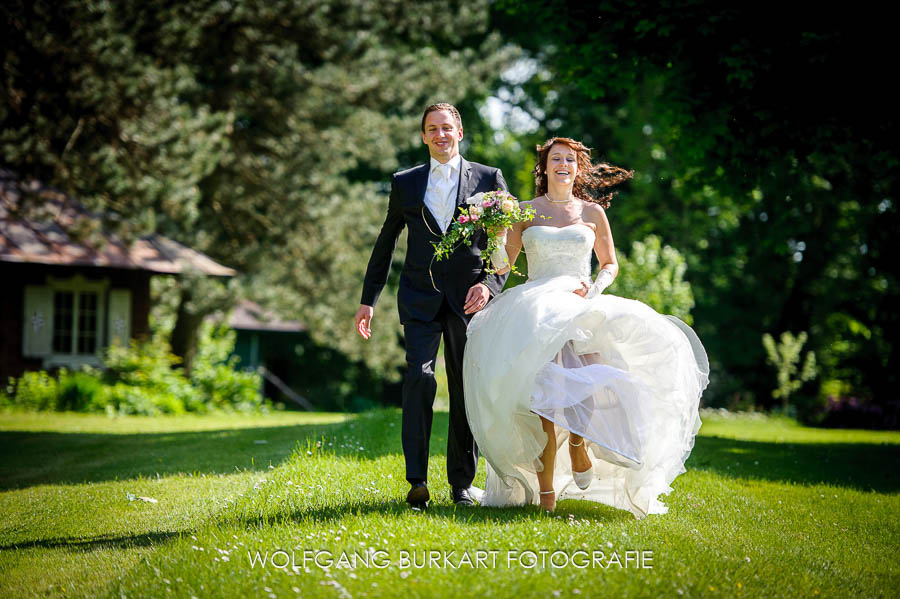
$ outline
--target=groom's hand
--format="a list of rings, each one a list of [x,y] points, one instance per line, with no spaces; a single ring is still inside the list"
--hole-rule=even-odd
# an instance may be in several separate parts
[[[358,334],[365,339],[369,339],[371,335],[371,331],[370,326],[374,310],[372,306],[364,305],[360,305],[355,317],[356,327]]]
[[[490,291],[487,286],[482,283],[477,283],[469,289],[465,300],[464,311],[467,314],[475,313],[484,308],[490,296]]]

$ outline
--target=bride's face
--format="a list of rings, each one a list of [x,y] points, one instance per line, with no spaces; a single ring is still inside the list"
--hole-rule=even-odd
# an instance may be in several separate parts
[[[548,184],[552,186],[563,186],[568,187],[573,185],[577,172],[577,153],[567,145],[563,144],[554,144],[550,149],[548,154],[547,163],[545,171],[548,178]]]

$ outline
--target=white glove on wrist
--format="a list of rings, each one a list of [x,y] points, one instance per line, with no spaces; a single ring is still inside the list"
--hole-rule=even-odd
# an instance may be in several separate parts
[[[507,233],[505,229],[503,233],[498,239],[500,246],[491,253],[491,261],[493,268],[500,270],[509,267],[509,258],[505,248],[507,237]]]
[[[603,269],[598,273],[597,277],[589,289],[585,297],[589,299],[598,296],[610,285],[611,285],[614,279],[613,273],[607,269]]]

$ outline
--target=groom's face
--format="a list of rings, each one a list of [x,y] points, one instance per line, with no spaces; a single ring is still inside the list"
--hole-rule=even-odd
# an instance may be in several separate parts
[[[424,144],[428,146],[430,156],[444,164],[459,153],[459,142],[463,137],[463,130],[456,123],[450,112],[446,110],[438,110],[429,113],[425,120],[422,136]]]

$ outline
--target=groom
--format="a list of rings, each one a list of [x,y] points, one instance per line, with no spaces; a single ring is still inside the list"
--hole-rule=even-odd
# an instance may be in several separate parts
[[[477,466],[477,448],[467,422],[463,392],[462,367],[467,324],[471,316],[502,290],[506,277],[487,274],[479,252],[488,244],[483,230],[475,233],[471,248],[461,244],[447,260],[435,261],[432,242],[437,242],[459,213],[467,198],[479,192],[508,189],[500,170],[464,160],[459,153],[459,143],[463,137],[463,129],[458,110],[450,104],[439,103],[427,107],[422,117],[422,139],[430,154],[430,162],[393,175],[387,215],[371,255],[364,280],[361,304],[355,318],[357,331],[365,340],[371,336],[370,325],[375,305],[388,277],[394,248],[404,226],[408,227],[407,253],[399,284],[398,301],[400,321],[404,329],[407,365],[402,391],[402,443],[406,466],[406,477],[411,485],[406,501],[413,507],[423,508],[430,498],[427,482],[427,468],[433,409],[436,387],[434,368],[442,335],[449,391],[450,407],[447,452],[447,476],[452,489],[452,500],[457,505],[474,506],[470,490]]]

